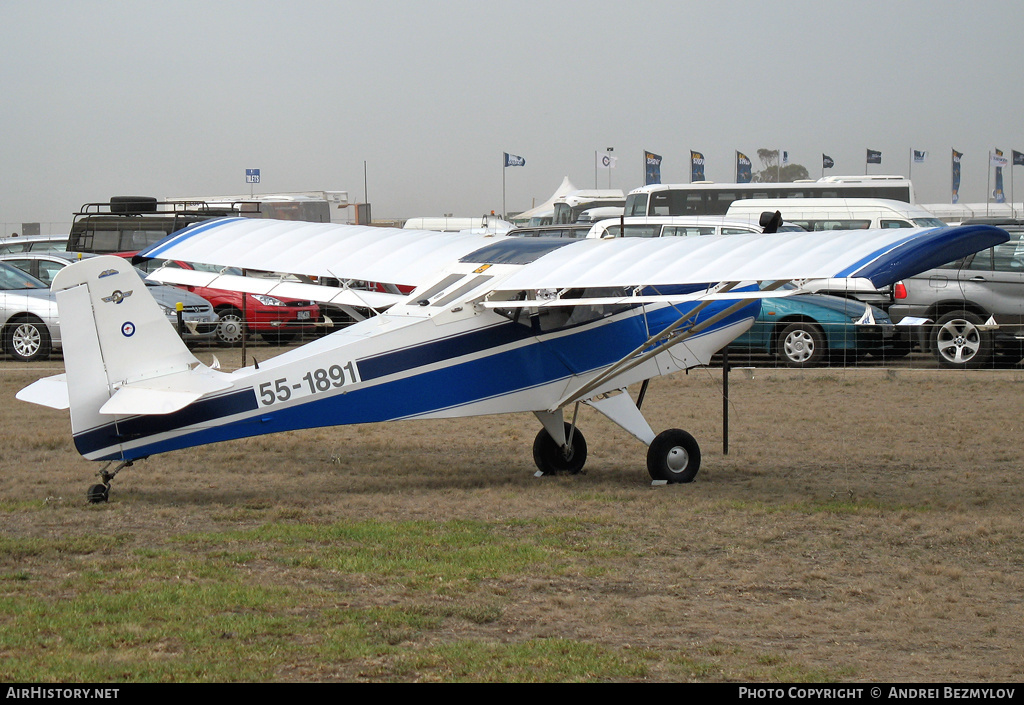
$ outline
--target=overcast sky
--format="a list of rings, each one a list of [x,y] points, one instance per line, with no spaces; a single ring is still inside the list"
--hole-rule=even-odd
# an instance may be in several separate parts
[[[989,150],[1024,150],[1023,3],[1018,0],[893,0],[543,1],[522,0],[224,1],[3,0],[0,4],[0,223],[68,221],[81,204],[123,194],[165,197],[249,193],[244,169],[261,168],[260,192],[347,190],[354,202],[364,197],[364,162],[368,195],[375,218],[480,214],[503,207],[515,212],[544,201],[567,175],[578,188],[595,187],[594,154],[612,146],[618,161],[610,185],[625,191],[643,184],[643,149],[663,155],[662,182],[689,182],[689,150],[704,153],[708,180],[733,181],[736,149],[756,160],[757,148],[783,148],[818,179],[824,152],[836,161],[829,174],[864,174],[866,148],[881,150],[884,160],[869,173],[908,173],[910,148],[929,151],[926,162],[912,166],[919,202],[950,202],[950,149],[964,152],[960,202],[985,201]],[[502,169],[503,151],[523,156],[527,165]],[[607,189],[609,172],[600,173],[599,186]]]

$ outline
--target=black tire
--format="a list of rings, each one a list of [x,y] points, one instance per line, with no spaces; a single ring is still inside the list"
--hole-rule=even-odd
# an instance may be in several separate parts
[[[533,455],[535,463],[542,475],[571,474],[576,474],[580,473],[587,459],[587,443],[581,431],[577,427],[572,434],[572,443],[567,455],[546,430],[542,428],[533,442]],[[568,439],[571,425],[565,422],[565,432]]]
[[[23,362],[27,362],[49,358],[52,348],[51,338],[46,325],[39,320],[28,318],[9,323],[5,331],[4,347],[8,354],[17,360]]]
[[[826,358],[827,350],[824,334],[816,324],[805,322],[798,322],[787,325],[779,334],[776,343],[776,353],[788,367],[808,367],[820,365]]]
[[[110,213],[126,214],[152,213],[157,211],[157,205],[158,201],[155,197],[141,196],[113,196],[109,202]]]
[[[647,459],[648,472],[654,481],[665,481],[671,484],[692,482],[698,473],[701,462],[701,454],[699,445],[692,435],[680,429],[668,429],[657,436],[648,448]]]
[[[217,312],[220,317],[218,322],[215,336],[218,344],[225,347],[229,347],[241,344],[243,337],[246,333],[245,325],[243,320],[241,311],[232,307],[223,309]]]
[[[979,329],[983,322],[980,317],[968,311],[959,310],[948,313],[939,318],[931,332],[931,348],[939,365],[944,368],[963,369],[976,369],[990,365],[994,352],[994,345],[991,332]]]
[[[87,492],[87,501],[92,504],[105,503],[109,501],[109,486],[102,484],[95,484],[90,486]]]

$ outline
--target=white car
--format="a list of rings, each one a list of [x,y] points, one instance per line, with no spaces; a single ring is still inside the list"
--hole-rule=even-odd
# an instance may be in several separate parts
[[[61,347],[58,312],[55,295],[45,283],[10,265],[0,262],[0,327],[3,352],[19,361],[26,362],[48,358],[52,351]]]

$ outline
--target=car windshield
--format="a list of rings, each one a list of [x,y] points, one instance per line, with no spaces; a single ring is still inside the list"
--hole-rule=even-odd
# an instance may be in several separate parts
[[[948,224],[937,218],[915,218],[914,223],[919,227],[946,227]]]
[[[38,289],[46,290],[49,287],[43,282],[12,266],[5,264],[0,264],[0,290],[15,290]]]

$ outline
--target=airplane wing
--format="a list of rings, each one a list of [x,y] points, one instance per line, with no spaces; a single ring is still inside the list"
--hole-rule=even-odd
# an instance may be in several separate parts
[[[404,298],[404,295],[324,285],[266,277],[252,277],[170,267],[162,267],[149,274],[147,278],[167,284],[219,289],[305,300],[379,310],[387,307]]]
[[[418,285],[436,277],[437,273],[454,261],[526,265],[498,284],[505,291],[599,287],[674,286],[729,282],[861,277],[877,288],[1009,239],[1005,231],[983,225],[938,228],[776,233],[689,237],[552,240],[259,219],[232,218],[210,221],[182,230],[140,253],[139,257],[173,259],[223,266],[410,285]]]
[[[175,233],[138,254],[139,258],[157,258],[349,280],[353,279],[394,284],[417,285],[451,262],[501,236],[410,230],[394,228],[243,218],[226,218],[203,222]]]

